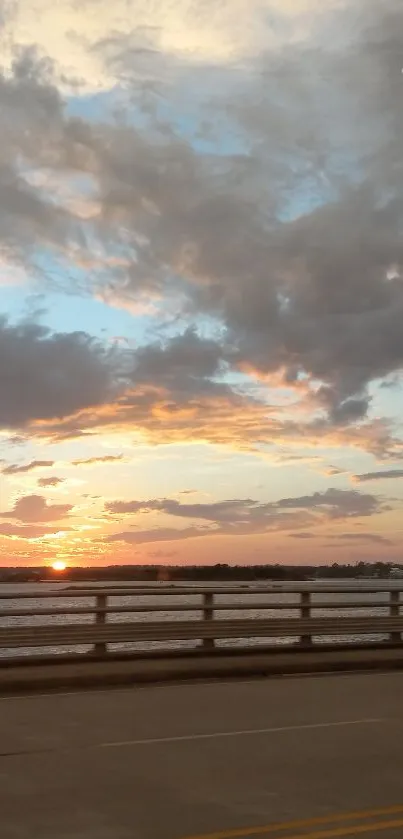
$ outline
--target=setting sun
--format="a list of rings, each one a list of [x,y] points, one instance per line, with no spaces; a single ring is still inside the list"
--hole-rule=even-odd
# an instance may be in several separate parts
[[[61,572],[65,570],[66,568],[66,563],[62,560],[56,560],[52,565],[52,569],[55,571]]]

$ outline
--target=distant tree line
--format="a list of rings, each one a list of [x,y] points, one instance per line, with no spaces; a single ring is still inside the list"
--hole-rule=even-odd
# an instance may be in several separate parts
[[[171,566],[149,565],[115,565],[103,567],[68,567],[62,574],[50,568],[14,568],[0,569],[0,580],[14,582],[52,581],[56,580],[77,582],[138,581],[148,582],[225,581],[233,582],[244,581],[276,580],[281,581],[293,580],[302,581],[320,579],[344,579],[371,578],[388,579],[393,569],[399,569],[403,572],[403,565],[378,562],[374,563],[360,562],[356,564],[338,564],[315,566],[295,566],[275,564],[257,565],[232,565],[221,563],[210,566]]]

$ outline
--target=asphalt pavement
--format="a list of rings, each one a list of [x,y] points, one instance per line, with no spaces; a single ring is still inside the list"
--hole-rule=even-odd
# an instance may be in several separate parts
[[[255,836],[288,839],[328,839],[345,836],[364,836],[388,839],[403,837],[403,672],[368,674],[295,677],[272,679],[134,687],[125,689],[0,698],[0,787],[1,839],[236,839]]]

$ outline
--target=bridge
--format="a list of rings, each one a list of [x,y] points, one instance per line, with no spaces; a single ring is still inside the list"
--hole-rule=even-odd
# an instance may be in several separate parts
[[[402,580],[393,583],[376,581],[358,585],[304,583],[288,585],[191,587],[181,586],[86,588],[70,586],[55,586],[50,590],[42,586],[17,591],[7,588],[0,593],[0,691],[22,689],[34,684],[43,688],[82,685],[116,684],[200,676],[244,676],[248,674],[276,674],[336,670],[401,667],[403,652]]]
[[[306,584],[279,587],[133,588],[3,591],[0,597],[0,777],[1,839],[247,839],[253,837],[324,839],[361,836],[388,839],[403,836],[403,625],[401,583],[375,583],[364,587]]]
[[[364,836],[386,839],[403,836],[403,673],[395,672],[173,684],[161,686],[134,686],[122,689],[11,696],[0,698],[1,839],[229,839],[255,837],[275,839],[323,839]]]

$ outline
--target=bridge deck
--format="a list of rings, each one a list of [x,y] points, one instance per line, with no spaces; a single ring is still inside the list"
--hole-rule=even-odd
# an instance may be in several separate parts
[[[231,839],[255,836],[289,839],[328,839],[345,836],[365,836],[386,839],[403,836],[403,672],[196,684],[1,698],[0,703],[0,786],[2,839],[185,839]]]

